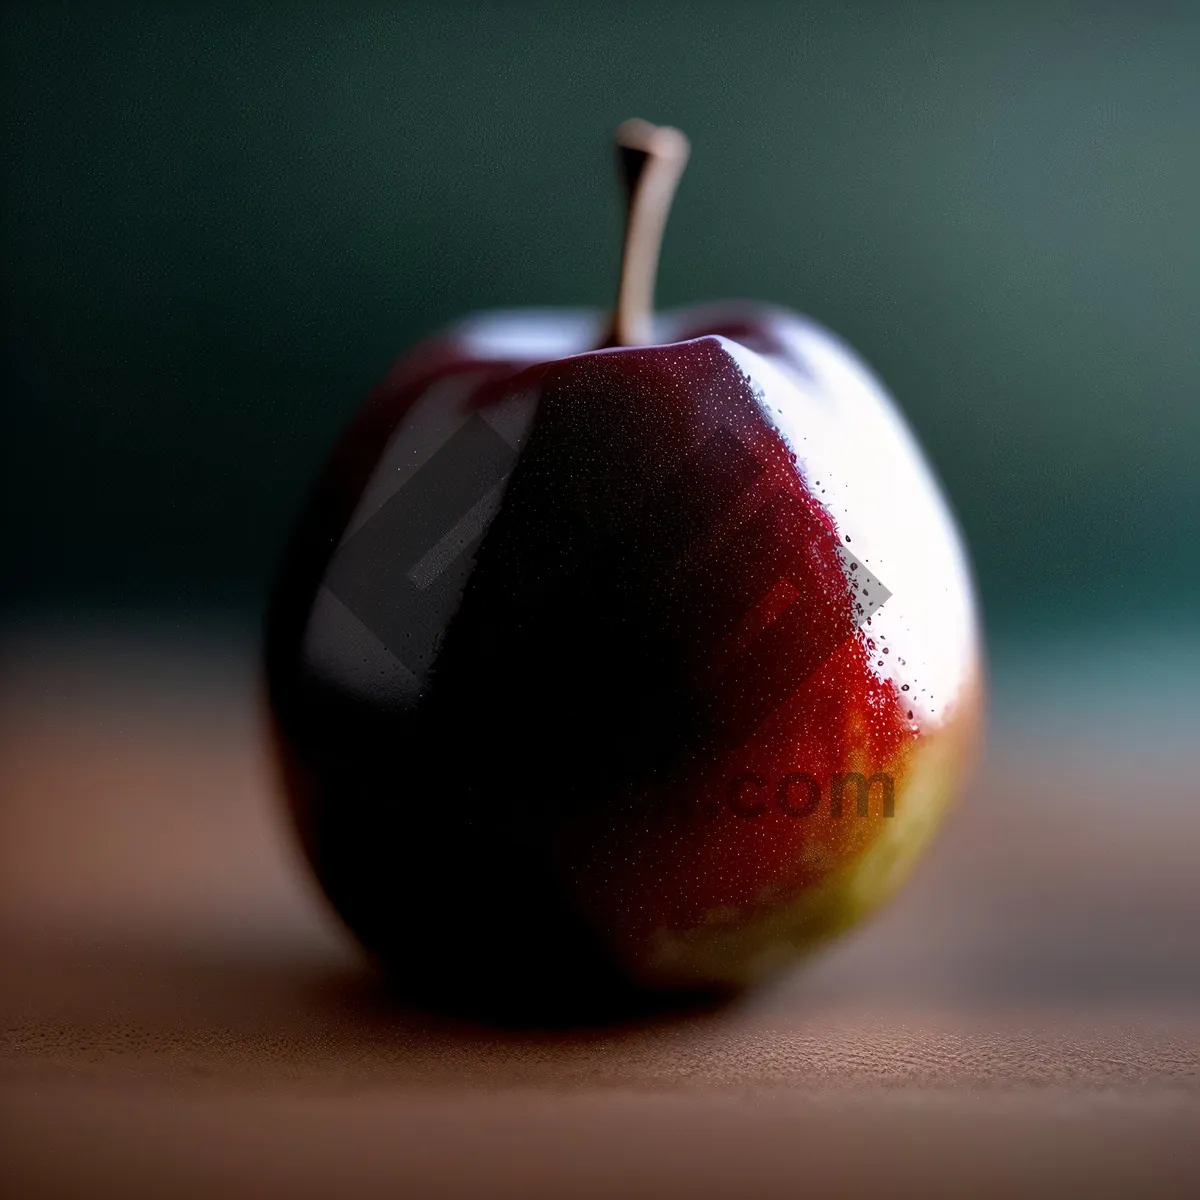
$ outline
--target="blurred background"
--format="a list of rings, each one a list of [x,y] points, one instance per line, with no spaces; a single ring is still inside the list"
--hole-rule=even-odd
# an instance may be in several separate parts
[[[0,411],[0,911],[0,1159],[26,1195],[137,1195],[166,1179],[232,1194],[344,1194],[346,1144],[386,1183],[414,1167],[479,1195],[474,1162],[524,1195],[617,1194],[643,1168],[686,1194],[774,1195],[761,1172],[860,1171],[864,1194],[932,1170],[974,1192],[978,1171],[1048,1173],[1024,1194],[1157,1181],[1186,1158],[1198,1183],[1200,907],[1195,868],[1200,803],[1192,756],[1200,699],[1200,6],[1182,3],[622,3],[107,3],[6,3],[0,11],[3,388]],[[993,682],[991,744],[976,783],[910,888],[876,922],[725,1025],[571,1042],[432,1035],[363,992],[362,962],[317,902],[285,836],[255,697],[259,614],[291,520],[339,428],[404,347],[463,313],[496,306],[607,305],[615,288],[621,209],[610,132],[631,114],[683,127],[695,147],[666,236],[658,294],[662,307],[729,296],[764,299],[803,310],[848,339],[891,387],[941,475],[972,548],[988,626]],[[683,1090],[730,1082],[767,1089],[781,1108],[723,1112],[700,1138],[693,1117],[664,1118]],[[824,1092],[862,1088],[852,1119]],[[621,1082],[626,1093],[589,1093],[598,1078]],[[650,1081],[644,1109],[620,1107]],[[440,1110],[421,1088],[451,1088]],[[503,1088],[533,1087],[515,1109]]]
[[[685,128],[695,150],[667,235],[659,291],[662,306],[720,297],[758,297],[804,310],[846,337],[890,384],[941,473],[970,539],[990,623],[997,635],[1195,622],[1200,581],[1200,152],[1200,14],[1192,5],[636,3],[456,4],[9,4],[4,6],[4,236],[3,603],[7,616],[151,612],[253,619],[300,497],[343,421],[403,347],[461,313],[494,306],[608,304],[614,286],[621,206],[608,137],[632,113]]]

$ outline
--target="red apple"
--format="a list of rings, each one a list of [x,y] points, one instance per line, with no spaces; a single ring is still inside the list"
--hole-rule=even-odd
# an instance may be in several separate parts
[[[344,920],[414,994],[479,1007],[607,1003],[617,995],[738,987],[769,974],[882,902],[905,876],[955,791],[975,737],[980,709],[980,649],[969,567],[951,516],[916,442],[881,385],[845,345],[808,319],[769,305],[719,304],[650,316],[661,227],[688,148],[680,133],[632,121],[620,130],[631,199],[621,286],[612,326],[592,311],[527,311],[478,315],[418,346],[399,362],[346,431],[301,518],[270,608],[267,645],[268,684],[291,805],[317,875]]]

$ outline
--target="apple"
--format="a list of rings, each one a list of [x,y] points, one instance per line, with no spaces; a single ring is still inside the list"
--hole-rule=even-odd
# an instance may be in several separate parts
[[[400,360],[349,425],[310,497],[287,552],[268,614],[265,664],[278,756],[300,838],[324,890],[347,924],[413,996],[473,1008],[542,1013],[743,987],[770,975],[881,904],[905,877],[959,786],[978,733],[982,697],[980,640],[969,565],[952,517],[918,445],[885,390],[849,348],[811,320],[771,305],[723,302],[653,316],[652,291],[664,221],[689,148],[679,132],[634,121],[617,131],[629,195],[624,259],[614,317],[574,310],[495,312],[469,318],[419,345]]]

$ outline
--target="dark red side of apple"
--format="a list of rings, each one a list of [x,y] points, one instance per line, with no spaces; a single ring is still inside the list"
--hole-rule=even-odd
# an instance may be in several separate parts
[[[562,849],[573,829],[628,819],[627,805],[639,796],[668,794],[727,756],[856,629],[835,530],[735,363],[714,337],[674,345],[584,355],[541,368],[542,393],[533,428],[485,539],[420,701],[402,710],[372,707],[317,680],[305,670],[300,646],[316,590],[384,443],[432,373],[405,369],[373,397],[340,444],[296,531],[269,609],[267,680],[306,848],[331,899],[349,925],[415,997],[494,1011],[541,1012],[611,1007],[627,984],[572,895]],[[803,603],[761,618],[770,627],[747,656],[722,654],[741,624],[766,611],[782,578]],[[521,368],[514,364],[485,379],[477,401],[486,405]],[[435,359],[433,373],[474,364]]]

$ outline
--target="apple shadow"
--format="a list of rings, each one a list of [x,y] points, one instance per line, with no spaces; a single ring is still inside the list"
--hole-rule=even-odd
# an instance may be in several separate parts
[[[15,1068],[41,1076],[84,1069],[91,1075],[251,1084],[392,1085],[568,1084],[585,1073],[626,1077],[640,1060],[654,1058],[656,1046],[716,1031],[737,1007],[732,997],[690,997],[686,1003],[595,1008],[589,1012],[473,1011],[471,1005],[424,1005],[362,957],[309,947],[74,940],[0,947],[14,983],[0,1003],[0,1015],[15,1049]]]

